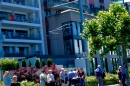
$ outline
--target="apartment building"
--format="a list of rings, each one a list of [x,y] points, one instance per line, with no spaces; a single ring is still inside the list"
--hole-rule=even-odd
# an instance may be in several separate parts
[[[20,58],[34,55],[36,54],[40,54],[44,55],[45,53],[44,37],[43,26],[44,26],[42,22],[41,0],[0,0],[0,57],[15,57]]]

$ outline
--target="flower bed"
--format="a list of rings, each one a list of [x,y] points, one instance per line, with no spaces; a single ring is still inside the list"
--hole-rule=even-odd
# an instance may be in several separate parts
[[[107,73],[105,78],[104,81],[105,86],[106,85],[117,84],[118,82],[118,78],[117,74],[111,74]],[[87,79],[87,86],[97,86],[97,82],[98,83],[95,76],[88,76]]]

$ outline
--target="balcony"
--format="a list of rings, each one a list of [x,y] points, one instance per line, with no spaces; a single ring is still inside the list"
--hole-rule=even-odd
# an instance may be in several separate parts
[[[30,13],[31,12],[35,12],[39,10],[38,3],[36,5],[36,2],[34,6],[33,3],[29,2],[31,3],[27,2],[29,3],[25,3],[25,1],[11,0],[0,0],[0,7],[1,9],[12,10],[17,11]]]
[[[16,20],[12,21],[7,19],[8,20],[3,19],[1,20],[0,21],[1,25],[4,26],[6,26],[15,27],[13,26],[17,27],[30,28],[40,27],[40,24],[39,19],[35,20],[31,20],[23,21],[14,21]]]
[[[79,9],[79,4],[78,6],[77,2],[71,2],[63,1],[53,0],[49,0],[47,3],[48,8],[54,9],[65,10],[70,8],[71,9]],[[88,10],[88,7],[84,5],[83,6],[83,10]],[[70,4],[65,4],[65,3],[69,3]],[[62,5],[63,4],[65,5]],[[59,7],[59,5],[60,5],[60,6]]]
[[[21,34],[17,33],[18,35],[13,36],[15,35],[3,35],[3,42],[10,42],[23,43],[30,43],[28,44],[33,43],[31,44],[35,43],[34,44],[43,42],[41,40],[41,39],[40,35],[34,34]]]
[[[35,51],[37,52],[32,53],[32,51],[28,51],[26,52],[23,50],[18,51],[20,52],[11,52],[11,53],[7,50],[2,51],[4,52],[4,57],[26,57],[36,55],[41,55],[41,52],[39,51]]]

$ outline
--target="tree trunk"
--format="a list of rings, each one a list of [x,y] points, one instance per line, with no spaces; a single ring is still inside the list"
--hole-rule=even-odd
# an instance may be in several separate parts
[[[123,63],[126,63],[127,75],[127,83],[129,86],[129,77],[128,68],[127,57],[127,53],[126,46],[122,46],[122,51]]]

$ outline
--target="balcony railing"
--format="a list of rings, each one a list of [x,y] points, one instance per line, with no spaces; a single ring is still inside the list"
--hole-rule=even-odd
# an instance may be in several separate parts
[[[61,9],[66,9],[70,8],[75,9],[79,9],[79,5],[77,3],[73,2],[74,3],[63,1],[53,0],[49,0],[47,3],[48,8],[57,8],[63,10]],[[83,5],[83,10],[88,10],[88,7],[85,5]],[[65,4],[66,3],[68,4]],[[63,4],[64,4],[64,5],[63,6]]]
[[[34,55],[41,55],[41,52],[39,51],[34,52],[34,54],[32,51],[28,52],[30,51],[24,52],[26,51],[21,50],[18,52],[10,52],[7,50],[2,51],[4,52],[4,57],[26,57]]]
[[[15,21],[18,22],[31,23],[36,24],[40,24],[40,20],[38,19],[23,19],[19,20],[18,18],[13,20],[11,20],[6,17],[1,17],[0,15],[0,20]]]
[[[31,40],[41,40],[41,39],[40,35],[34,34],[22,34],[16,33],[19,35],[4,35],[4,38],[9,39],[18,39]]]
[[[14,4],[26,6],[39,8],[37,7],[40,7],[38,5],[38,1],[36,4],[36,1],[34,5],[32,2],[28,3],[26,3],[26,0],[0,0],[0,2],[2,2]]]

